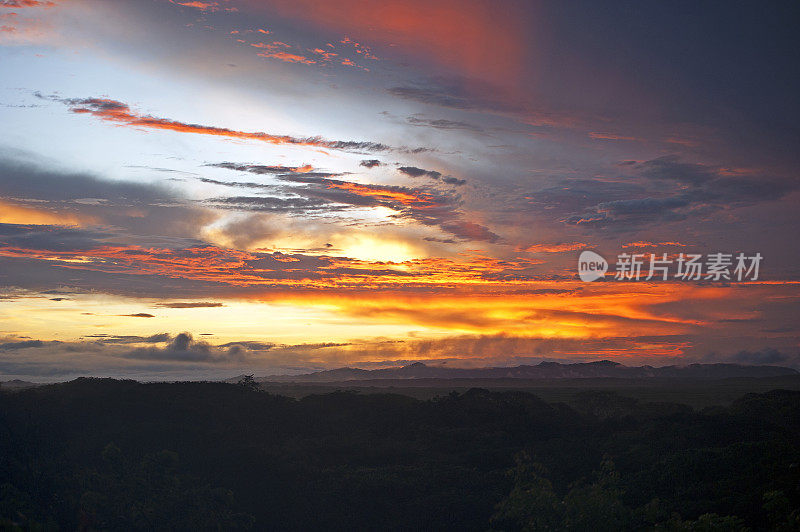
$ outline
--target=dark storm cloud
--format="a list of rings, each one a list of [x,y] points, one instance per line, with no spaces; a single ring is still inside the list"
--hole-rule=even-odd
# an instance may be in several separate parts
[[[466,241],[482,241],[492,243],[502,242],[502,238],[484,226],[473,222],[458,220],[458,221],[439,223],[437,224],[445,231]]]
[[[748,364],[778,364],[797,363],[800,359],[800,354],[791,355],[772,348],[765,348],[759,351],[741,351],[734,354],[728,358],[732,361]]]
[[[464,179],[457,178],[452,176],[445,176],[440,179],[444,182],[444,183],[456,186],[461,186],[465,184],[466,184],[466,180]]]
[[[690,205],[691,201],[685,197],[649,198],[618,200],[597,204],[590,212],[569,217],[564,220],[571,224],[593,224],[604,225],[617,222],[623,222],[627,223],[683,220],[688,215],[678,210]]]
[[[393,148],[381,143],[371,142],[343,141],[332,141],[334,142],[329,142],[328,147],[345,151],[364,152],[376,152],[392,150]],[[406,147],[401,150],[405,151]]]
[[[498,85],[475,79],[440,76],[388,88],[387,92],[401,98],[436,106],[459,110],[487,112],[514,117],[534,126],[565,127],[573,127],[579,121],[571,116],[549,110],[536,108],[525,102],[509,95]],[[460,125],[462,129],[472,129],[469,124],[463,122],[439,121],[429,121],[425,124],[425,119],[417,119],[422,122],[414,125],[428,125],[435,128],[437,123],[441,129],[454,129],[453,125]],[[408,121],[413,124],[413,119]]]
[[[642,176],[653,179],[669,180],[697,185],[703,184],[715,178],[716,174],[713,169],[705,165],[681,162],[679,157],[674,155],[661,157],[638,164],[633,164]]]
[[[560,213],[563,221],[569,224],[596,226],[611,226],[634,229],[654,223],[685,220],[690,216],[708,214],[724,209],[732,209],[780,199],[798,186],[792,181],[754,170],[736,170],[682,161],[676,156],[666,156],[640,163],[625,162],[620,167],[633,174],[631,183],[584,180],[567,180],[556,186],[531,193],[531,202],[548,208],[551,212]]]
[[[21,349],[34,348],[38,348],[42,347],[46,344],[40,340],[27,340],[23,341],[9,342],[4,343],[0,343],[0,351],[4,351]]]
[[[678,197],[669,197],[667,198],[649,198],[626,200],[619,200],[598,204],[598,210],[612,216],[635,215],[650,214],[654,216],[659,216],[663,213],[689,205],[689,199]]]
[[[529,200],[532,205],[542,208],[558,216],[567,216],[578,211],[591,208],[599,202],[607,202],[639,196],[641,197],[647,195],[647,190],[643,185],[625,182],[600,182],[590,179],[566,179],[560,181],[557,185],[544,188],[528,194]]]
[[[704,128],[719,139],[705,135],[701,142],[720,140],[726,145],[724,149],[732,159],[768,161],[772,164],[798,168],[800,132],[796,126],[800,110],[800,64],[796,56],[798,13],[796,2],[774,2],[765,11],[758,2],[732,2],[721,10],[711,5],[697,3],[690,9],[674,9],[667,3],[654,3],[635,9],[590,3],[559,3],[557,8],[547,10],[559,32],[557,48],[592,65],[593,72],[614,72],[619,81],[614,91],[576,91],[571,94],[585,106],[612,108],[615,115],[628,114],[632,120],[645,124],[649,116],[661,121]],[[585,80],[595,89],[600,78],[585,71],[572,78],[573,83]],[[569,70],[553,65],[552,74],[569,75]],[[552,85],[553,89],[569,91],[568,81]]]
[[[438,78],[426,81],[419,81],[405,85],[392,87],[387,89],[389,93],[402,98],[438,106],[464,110],[479,109],[509,111],[519,110],[518,108],[506,102],[489,98],[490,90],[483,84],[483,91],[468,90],[466,82],[450,79]]]
[[[381,162],[379,160],[375,159],[372,159],[368,160],[362,160],[359,165],[370,169],[379,166],[381,166]]]
[[[63,201],[89,198],[109,201],[118,206],[126,205],[133,206],[175,200],[174,195],[165,189],[157,186],[126,182],[104,180],[88,174],[75,172],[64,173],[40,168],[29,163],[17,162],[6,157],[0,151],[0,195],[6,198],[29,198],[39,200]]]
[[[466,184],[466,180],[457,178],[450,176],[443,176],[439,171],[427,170],[421,168],[410,166],[404,166],[397,168],[400,172],[411,177],[418,177],[425,176],[434,180],[439,180],[447,184],[459,186]]]
[[[120,246],[140,247],[157,245],[169,249],[186,248],[206,244],[202,241],[191,238],[172,237],[140,237],[119,229],[104,227],[89,227],[85,228],[70,226],[31,224],[10,224],[0,223],[0,248],[7,251],[20,250],[41,250],[64,254],[93,250],[107,246],[115,247]]]
[[[0,151],[0,198],[23,207],[56,215],[60,214],[85,219],[87,223],[120,227],[135,235],[183,236],[188,237],[196,236],[200,227],[213,220],[214,214],[189,202],[172,191],[158,185],[106,180],[85,173],[48,170],[27,162],[12,160]],[[71,222],[65,217],[65,224]]]
[[[102,245],[102,241],[110,237],[109,233],[98,229],[78,229],[73,227],[34,225],[0,224],[0,244],[14,248],[35,249],[54,251],[70,251],[93,248]]]
[[[433,179],[437,179],[441,178],[441,173],[436,171],[431,171],[422,169],[417,167],[409,166],[397,168],[400,172],[412,177],[428,176]]]

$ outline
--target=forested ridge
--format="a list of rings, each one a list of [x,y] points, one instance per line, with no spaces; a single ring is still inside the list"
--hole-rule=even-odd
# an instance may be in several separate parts
[[[686,405],[642,402],[609,392],[581,392],[570,404],[548,403],[529,393],[472,390],[423,401],[400,395],[338,392],[293,399],[262,392],[252,383],[143,383],[105,379],[78,380],[0,395],[0,529],[89,530],[351,530],[355,529],[574,530],[798,530],[800,516],[800,392],[778,390],[745,396],[729,406],[694,410]]]

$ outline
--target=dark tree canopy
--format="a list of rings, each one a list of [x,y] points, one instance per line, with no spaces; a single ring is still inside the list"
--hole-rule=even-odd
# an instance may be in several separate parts
[[[563,530],[797,530],[800,519],[800,392],[776,391],[745,396],[730,406],[697,411],[682,405],[643,402],[606,392],[578,394],[570,404],[545,402],[530,393],[474,389],[423,401],[400,395],[339,392],[292,399],[259,391],[244,378],[239,385],[216,383],[144,384],[106,379],[86,379],[0,395],[0,528],[58,530],[350,530],[354,529]]]

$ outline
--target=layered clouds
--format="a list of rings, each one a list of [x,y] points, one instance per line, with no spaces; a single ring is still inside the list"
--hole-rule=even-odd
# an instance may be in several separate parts
[[[6,128],[0,151],[0,374],[60,378],[76,374],[206,376],[319,369],[349,364],[386,365],[421,359],[464,365],[606,358],[635,363],[723,360],[796,365],[799,256],[789,236],[799,225],[794,90],[799,88],[796,66],[778,44],[791,42],[792,19],[737,7],[724,16],[743,39],[714,28],[715,40],[695,33],[682,17],[653,6],[627,12],[481,2],[325,2],[154,2],[75,0],[68,2],[0,2],[0,50],[10,78],[0,93],[0,116]],[[576,255],[589,248],[611,258],[620,253],[763,253],[762,280],[747,284],[599,281],[588,285],[576,279]],[[773,58],[774,72],[752,54],[733,59],[723,44],[743,41]],[[655,27],[672,46],[661,49],[640,27]],[[693,21],[715,20],[714,9],[698,8]]]

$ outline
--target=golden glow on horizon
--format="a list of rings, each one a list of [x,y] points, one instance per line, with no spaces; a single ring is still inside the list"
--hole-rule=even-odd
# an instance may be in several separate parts
[[[640,362],[644,359],[679,357],[692,343],[681,339],[693,334],[730,334],[729,310],[754,297],[769,298],[770,286],[729,287],[642,283],[635,292],[621,293],[612,283],[587,285],[574,281],[528,283],[527,292],[502,291],[500,284],[480,290],[465,286],[446,293],[411,293],[377,290],[329,292],[288,290],[242,298],[213,298],[221,306],[192,308],[167,308],[163,299],[127,298],[96,294],[68,294],[58,297],[28,293],[0,302],[0,336],[25,337],[66,342],[91,341],[94,335],[136,335],[144,337],[162,333],[192,332],[196,339],[214,345],[245,341],[270,342],[283,345],[342,343],[314,354],[339,365],[381,359],[380,339],[387,341],[387,352],[410,359],[424,359],[432,354],[411,352],[414,341],[445,341],[435,353],[465,360],[475,357],[455,344],[448,348],[448,338],[498,338],[513,342],[515,338],[589,343],[591,350],[562,347],[559,352],[566,356],[622,357]],[[679,306],[697,308],[703,319],[680,315]],[[631,338],[631,345],[617,346],[620,338]],[[800,290],[793,284],[794,291],[789,295],[800,300]],[[557,287],[564,293],[547,293]]]
[[[0,201],[0,223],[32,225],[49,225],[51,224],[62,225],[85,226],[94,222],[92,218],[85,216],[79,216],[74,214],[37,209],[33,207],[16,205],[8,202]]]

